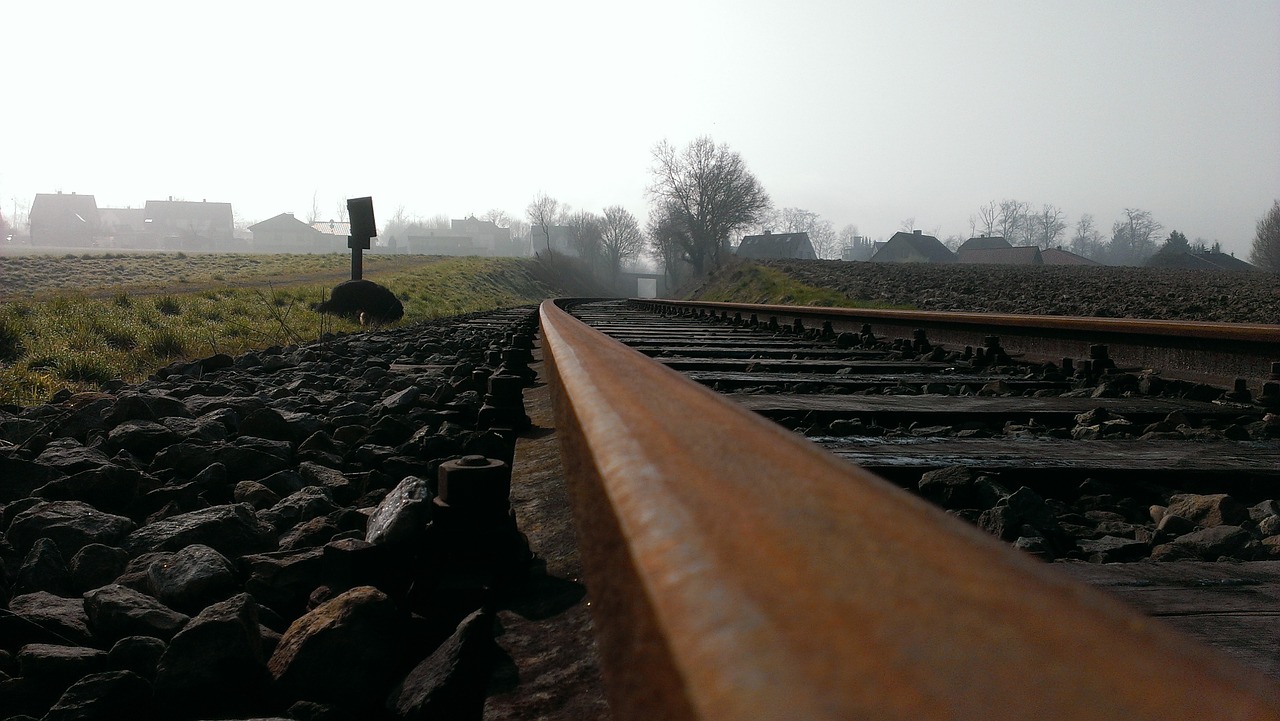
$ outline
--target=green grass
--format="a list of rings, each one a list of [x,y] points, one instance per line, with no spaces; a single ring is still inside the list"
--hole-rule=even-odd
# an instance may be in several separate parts
[[[258,255],[198,253],[130,253],[0,256],[0,300],[34,294],[75,290],[91,292],[95,289],[167,289],[176,283],[193,285],[277,281],[290,278],[342,273],[350,269],[350,257],[347,253]],[[366,253],[364,262],[367,274],[430,261],[422,256],[392,256]]]
[[[738,261],[725,266],[711,275],[705,284],[692,294],[689,299],[724,302],[830,307],[863,308],[900,308],[904,307],[851,298],[837,291],[807,285],[778,270],[745,261]]]
[[[217,353],[238,354],[255,348],[311,342],[325,333],[361,330],[354,322],[316,313],[310,307],[326,298],[332,283],[290,285],[285,278],[278,286],[240,287],[230,284],[183,292],[170,285],[162,295],[147,295],[122,288],[105,292],[58,292],[20,301],[0,302],[0,403],[38,404],[60,389],[89,390],[115,378],[134,383],[175,359],[203,357]],[[501,258],[437,258],[430,261],[419,259],[403,268],[391,263],[372,264],[365,276],[390,288],[405,304],[405,317],[400,324],[465,313],[535,303],[557,293],[536,277],[532,260]],[[270,266],[272,256],[251,259]]]

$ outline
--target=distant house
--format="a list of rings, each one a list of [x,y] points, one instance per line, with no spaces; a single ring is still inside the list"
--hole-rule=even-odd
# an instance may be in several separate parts
[[[1102,264],[1092,259],[1058,248],[1050,248],[1040,252],[1044,265],[1053,266],[1096,266]]]
[[[99,208],[99,236],[102,244],[106,247],[131,248],[132,249],[156,247],[155,243],[146,235],[145,212],[144,208]]]
[[[331,253],[330,246],[333,236],[322,234],[310,225],[295,218],[292,213],[283,213],[248,227],[253,236],[251,247],[255,252],[278,253]]]
[[[528,254],[525,248],[517,249],[512,242],[509,228],[500,227],[490,221],[483,221],[472,216],[464,219],[451,219],[449,229],[412,226],[406,230],[407,253],[418,254],[460,256],[507,256]],[[553,226],[552,239],[559,239],[563,237],[555,230],[563,226]],[[572,248],[564,249],[553,245],[554,250],[571,254]]]
[[[1242,272],[1259,270],[1256,266],[1215,249],[1199,250],[1190,249],[1180,252],[1171,252],[1161,251],[1154,255],[1147,263],[1147,267],[1182,268],[1196,270],[1222,270]]]
[[[956,252],[957,262],[964,264],[1019,265],[1043,265],[1041,250],[1035,246],[1013,246],[1002,237],[975,237],[968,240],[959,247]]]
[[[320,241],[322,246],[327,244],[328,252],[344,252],[349,249],[348,241],[350,236],[350,222],[330,220],[312,223],[311,227],[317,231],[321,237]]]
[[[951,263],[956,261],[956,256],[941,243],[936,237],[924,234],[919,229],[910,233],[897,231],[869,260],[872,262],[915,263]]]
[[[766,229],[763,234],[745,236],[735,252],[739,257],[757,259],[798,259],[813,260],[818,258],[808,234],[803,232],[793,233],[773,233]]]
[[[473,215],[463,219],[454,219],[450,221],[452,234],[471,237],[475,246],[482,252],[478,254],[492,256],[506,256],[515,255],[511,239],[510,229],[497,226],[494,222],[476,219]]]
[[[980,236],[970,238],[960,245],[956,252],[958,254],[966,251],[992,249],[1005,249],[1013,247],[1006,239],[1000,236]]]
[[[224,250],[231,244],[234,238],[234,220],[231,203],[175,201],[171,198],[166,201],[147,201],[144,210],[144,224],[146,233],[160,240],[161,247],[172,249],[207,250]]]
[[[30,209],[28,219],[32,245],[55,246],[88,247],[97,244],[95,237],[99,234],[100,220],[95,198],[91,195],[64,194],[60,191],[54,194],[37,194]]]
[[[875,252],[877,248],[876,243],[871,239],[864,236],[854,236],[850,245],[841,248],[841,260],[846,261],[867,261]]]

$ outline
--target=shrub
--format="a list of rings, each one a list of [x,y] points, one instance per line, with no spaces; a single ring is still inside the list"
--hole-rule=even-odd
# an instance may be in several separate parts
[[[56,366],[58,376],[67,381],[100,384],[113,379],[116,375],[111,365],[99,356],[87,353],[70,355],[59,359]]]
[[[21,330],[17,323],[7,318],[0,318],[0,362],[12,363],[22,356],[25,351]]]
[[[95,323],[95,330],[103,339],[107,346],[115,350],[128,351],[138,347],[138,334],[132,329],[122,324]]]
[[[168,295],[157,297],[154,302],[156,308],[161,314],[173,316],[180,315],[182,310],[179,301],[174,296]]]
[[[114,293],[112,300],[113,303],[116,307],[125,308],[132,306],[132,299],[126,291],[121,290]]]
[[[147,344],[147,350],[159,358],[171,358],[186,355],[186,341],[181,335],[172,329],[162,328],[157,331]]]

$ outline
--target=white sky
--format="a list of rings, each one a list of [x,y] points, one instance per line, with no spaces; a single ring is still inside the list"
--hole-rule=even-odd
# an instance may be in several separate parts
[[[970,215],[989,200],[1007,198],[1061,206],[1070,225],[1089,212],[1105,234],[1126,206],[1147,209],[1164,225],[1246,256],[1256,222],[1280,194],[1280,3],[1275,0],[1005,2],[657,0],[642,2],[340,2],[228,1],[214,3],[5,0],[2,15],[3,104],[0,108],[0,201],[6,215],[41,191],[95,194],[100,207],[133,205],[168,197],[230,202],[242,220],[261,220],[281,212],[309,213],[314,195],[325,218],[347,197],[372,195],[380,224],[400,206],[415,216],[480,214],[497,206],[518,217],[539,190],[583,210],[623,203],[644,222],[651,148],[664,137],[679,146],[704,133],[740,152],[778,206],[806,207],[839,226],[855,223],[864,235],[888,237],[908,217],[927,232],[968,235]]]

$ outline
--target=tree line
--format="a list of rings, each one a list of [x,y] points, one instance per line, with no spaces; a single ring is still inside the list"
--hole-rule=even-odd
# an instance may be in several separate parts
[[[647,260],[663,269],[672,282],[719,266],[732,251],[732,239],[769,229],[782,233],[807,232],[818,258],[836,259],[860,237],[856,225],[847,225],[837,232],[832,222],[811,211],[795,207],[776,208],[760,180],[750,170],[739,153],[703,135],[680,150],[664,139],[653,147],[647,196],[651,210],[644,226],[620,204],[599,211],[576,210],[540,191],[528,205],[522,220],[495,209],[481,217],[511,229],[514,238],[531,232],[533,248],[552,254],[552,233],[567,232],[571,251],[612,283],[627,264]],[[1189,242],[1179,230],[1163,236],[1164,227],[1149,210],[1127,207],[1105,235],[1092,214],[1083,213],[1072,226],[1064,209],[1054,205],[1007,199],[989,201],[969,217],[968,236],[953,234],[941,240],[954,250],[969,237],[1000,236],[1015,246],[1063,247],[1077,254],[1110,265],[1141,265],[1164,247],[1168,252],[1220,248],[1201,238]],[[1260,220],[1250,259],[1258,266],[1280,272],[1280,206],[1280,201]],[[903,220],[901,230],[915,230],[915,218]],[[402,209],[389,222],[405,224]],[[449,223],[446,216],[428,222]],[[940,227],[929,233],[941,238]]]

